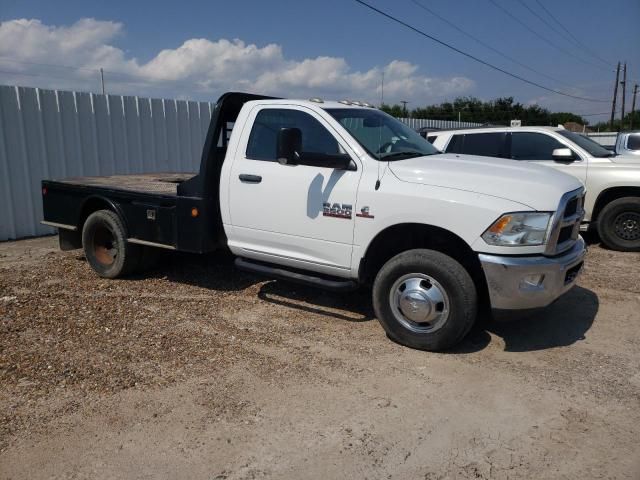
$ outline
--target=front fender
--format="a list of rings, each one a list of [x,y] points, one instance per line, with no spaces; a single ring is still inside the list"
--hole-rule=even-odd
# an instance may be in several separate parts
[[[359,265],[370,244],[379,233],[394,225],[406,223],[421,224],[438,227],[456,235],[475,250],[495,253],[496,247],[479,248],[477,241],[484,242],[480,237],[488,227],[504,213],[516,211],[531,211],[531,207],[501,198],[462,190],[401,182],[386,181],[379,191],[360,192],[355,211],[359,212],[368,206],[369,217],[357,216],[355,220],[354,243],[354,250],[352,258],[352,274],[357,274]],[[523,247],[518,253],[540,253],[542,247]]]

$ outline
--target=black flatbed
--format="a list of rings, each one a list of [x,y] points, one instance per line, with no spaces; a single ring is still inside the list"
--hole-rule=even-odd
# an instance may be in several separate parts
[[[101,176],[72,177],[54,181],[57,183],[78,186],[98,188],[103,188],[111,190],[119,190],[131,192],[176,196],[178,184],[195,177],[197,173],[153,173],[151,174],[133,174],[123,175]]]

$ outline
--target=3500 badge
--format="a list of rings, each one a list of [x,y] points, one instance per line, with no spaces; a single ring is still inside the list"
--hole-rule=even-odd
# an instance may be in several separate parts
[[[352,205],[346,204],[335,203],[331,204],[330,202],[323,202],[323,216],[339,218],[350,219],[352,218]]]

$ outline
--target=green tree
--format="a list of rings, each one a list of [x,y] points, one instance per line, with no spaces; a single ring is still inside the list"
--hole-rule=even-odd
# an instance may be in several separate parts
[[[568,112],[552,113],[548,110],[537,105],[531,105],[527,106],[515,101],[513,97],[502,97],[488,101],[483,101],[473,96],[457,97],[451,102],[445,102],[412,109],[411,116],[415,118],[422,118],[446,120],[460,120],[466,122],[498,124],[508,124],[512,120],[517,119],[521,120],[523,125],[537,125],[554,126],[570,121],[587,124],[586,120],[578,115]],[[403,111],[401,105],[383,105],[383,110],[397,117],[402,117]]]
[[[397,118],[402,118],[404,113],[403,108],[401,105],[395,104],[394,105],[382,104],[380,108],[383,111]]]
[[[613,127],[612,129],[609,121],[600,122],[591,127],[592,129],[600,131],[618,131],[632,129],[640,129],[640,111],[635,111],[632,116],[631,112],[627,113],[624,118],[624,123],[619,118],[614,120]]]

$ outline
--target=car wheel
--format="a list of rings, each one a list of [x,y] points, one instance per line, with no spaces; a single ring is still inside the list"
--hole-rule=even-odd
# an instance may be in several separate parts
[[[417,249],[404,252],[390,259],[377,274],[373,287],[373,305],[377,317],[390,338],[405,346],[430,351],[440,351],[451,347],[461,341],[471,328],[477,316],[477,294],[475,286],[468,272],[454,259],[437,251],[422,249]]]
[[[82,234],[82,241],[86,259],[91,266],[102,278],[115,278],[132,273],[137,269],[140,259],[140,246],[127,243],[127,238],[123,224],[115,212],[108,210],[100,210],[91,214],[84,223]]]
[[[623,197],[611,202],[604,207],[599,216],[598,223],[598,232],[603,243],[608,247],[614,250],[623,251],[640,251],[640,198],[636,197]]]

